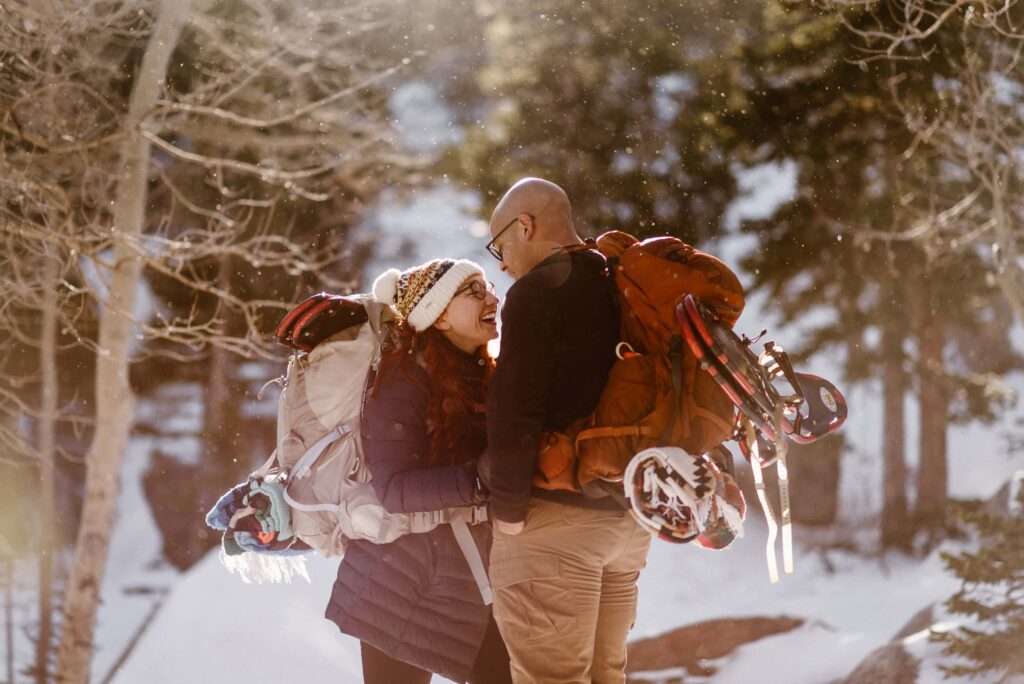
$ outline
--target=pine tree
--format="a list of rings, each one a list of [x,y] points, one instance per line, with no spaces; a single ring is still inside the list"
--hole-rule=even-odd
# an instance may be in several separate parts
[[[614,0],[557,0],[540,9],[528,3],[499,3],[483,0],[477,4],[487,20],[485,38],[489,60],[477,76],[486,112],[450,162],[454,175],[483,192],[489,208],[512,181],[527,175],[547,177],[563,186],[572,199],[576,222],[585,233],[617,228],[641,235],[672,233],[694,243],[714,236],[723,207],[731,197],[733,179],[709,132],[689,124],[695,115],[688,102],[696,86],[685,65],[688,53],[713,51],[724,42],[734,19],[756,3],[652,1],[640,8]]]
[[[704,90],[695,103],[705,109],[695,120],[703,122],[725,156],[745,165],[791,160],[799,167],[795,198],[766,220],[745,221],[740,230],[758,239],[742,265],[754,276],[753,288],[765,290],[783,322],[801,325],[803,339],[788,350],[796,358],[833,349],[843,356],[847,381],[882,380],[885,421],[883,443],[885,466],[881,537],[883,546],[911,549],[915,523],[939,529],[946,498],[946,433],[950,404],[972,404],[964,419],[991,413],[970,391],[972,369],[963,363],[950,367],[946,359],[964,357],[978,342],[974,334],[994,312],[993,290],[976,258],[964,253],[951,260],[929,245],[900,238],[918,216],[907,207],[920,202],[948,172],[932,155],[907,155],[914,138],[891,101],[889,63],[863,62],[849,27],[874,27],[880,19],[857,6],[829,12],[805,3],[777,0],[765,4],[760,24],[740,36],[730,60],[703,60],[697,64]],[[905,462],[905,397],[914,391],[926,409],[921,412],[922,464],[917,477],[917,508],[911,513],[907,493],[909,479]],[[924,102],[935,97],[932,78],[949,77],[949,61],[922,62],[903,78],[903,87]]]
[[[974,623],[971,627],[963,626],[954,631],[933,634],[933,640],[944,644],[943,652],[960,660],[955,665],[943,665],[942,669],[950,676],[977,676],[989,673],[1000,675],[1000,683],[1011,676],[1024,674],[1024,578],[1024,489],[1018,481],[1016,504],[1007,515],[986,510],[976,502],[960,504],[955,508],[957,515],[980,539],[980,547],[976,551],[942,555],[948,569],[962,581],[962,588],[944,604],[954,614],[966,616]]]

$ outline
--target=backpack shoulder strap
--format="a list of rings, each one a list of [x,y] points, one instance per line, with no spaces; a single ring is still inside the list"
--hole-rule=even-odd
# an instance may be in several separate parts
[[[595,239],[593,238],[585,238],[582,243],[565,246],[562,248],[566,253],[570,254],[581,251],[592,250],[600,252],[600,250]]]

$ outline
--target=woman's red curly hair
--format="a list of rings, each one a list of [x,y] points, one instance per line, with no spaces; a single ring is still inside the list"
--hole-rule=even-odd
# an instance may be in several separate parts
[[[434,466],[452,465],[469,455],[478,456],[473,450],[479,450],[486,442],[486,420],[484,411],[489,383],[494,367],[494,360],[490,357],[486,345],[481,346],[471,357],[457,348],[438,330],[432,327],[419,333],[404,321],[398,320],[386,338],[377,380],[411,362],[417,363],[426,370],[429,384],[425,388],[428,394],[427,413],[430,448],[426,464]]]

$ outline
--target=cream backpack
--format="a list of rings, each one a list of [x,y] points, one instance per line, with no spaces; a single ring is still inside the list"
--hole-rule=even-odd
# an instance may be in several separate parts
[[[290,514],[293,534],[325,557],[342,557],[349,540],[360,539],[384,545],[406,534],[427,532],[443,524],[450,524],[481,590],[485,603],[490,603],[490,589],[482,561],[467,525],[486,521],[486,507],[478,506],[412,513],[391,513],[384,509],[373,488],[360,437],[360,427],[364,396],[380,362],[382,333],[394,318],[393,310],[367,294],[331,299],[360,314],[351,323],[306,352],[297,350],[290,358],[285,376],[277,380],[283,385],[277,408],[277,447],[266,463],[248,478],[280,482]]]

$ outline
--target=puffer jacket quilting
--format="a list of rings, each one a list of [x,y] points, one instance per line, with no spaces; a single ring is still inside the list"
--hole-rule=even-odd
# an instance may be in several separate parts
[[[465,681],[477,656],[491,612],[482,602],[479,591],[450,527],[445,524],[427,533],[407,535],[382,546],[365,541],[351,542],[341,563],[325,616],[337,624],[341,631],[366,642],[392,656],[457,681]],[[423,460],[429,449],[426,416],[427,393],[422,385],[426,372],[412,363],[383,377],[377,392],[366,399],[362,428],[365,453],[377,495],[387,510],[403,512],[440,509],[471,504],[473,489],[471,471],[460,465],[449,467],[424,467]],[[491,538],[488,525],[470,527],[486,565]],[[479,453],[460,454],[456,462],[472,461]]]

